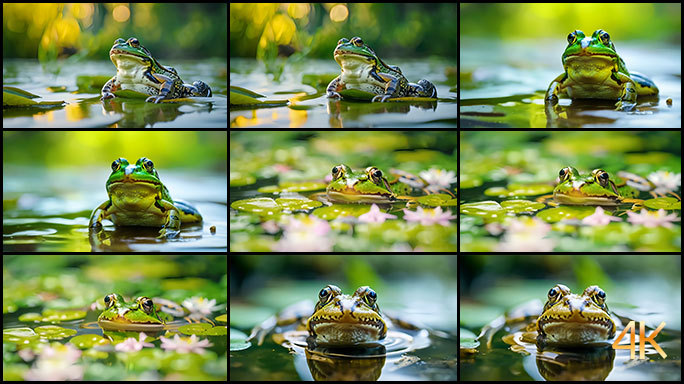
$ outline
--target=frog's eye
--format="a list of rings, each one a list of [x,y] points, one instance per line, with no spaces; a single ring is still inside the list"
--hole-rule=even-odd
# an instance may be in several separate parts
[[[369,306],[373,307],[375,304],[377,300],[377,295],[375,291],[368,287],[365,293],[364,300]]]
[[[564,181],[570,177],[572,173],[571,169],[568,167],[564,168],[559,171],[559,178],[561,182]]]
[[[570,33],[567,38],[568,43],[571,45],[575,43],[577,39],[577,31],[574,31]]]
[[[610,46],[610,36],[607,32],[603,31],[600,32],[599,37],[602,43],[607,46]]]
[[[138,302],[141,308],[144,312],[149,314],[153,312],[154,307],[154,303],[153,302],[150,298],[146,297],[139,297],[136,301]]]
[[[554,287],[549,290],[548,295],[549,300],[553,300],[559,295],[560,291],[555,287]]]
[[[115,296],[114,294],[110,294],[106,296],[105,295],[104,301],[106,309],[107,308],[111,307],[115,302]]]
[[[143,161],[143,165],[146,171],[150,173],[153,173],[154,171],[154,165],[152,161],[148,159],[146,159]]]
[[[610,178],[608,173],[606,171],[599,169],[595,169],[597,170],[592,171],[592,173],[597,183],[602,186],[605,187],[607,186]]]
[[[353,38],[352,38],[351,42],[358,47],[365,45],[360,37],[355,37]]]
[[[342,165],[337,165],[332,168],[332,174],[333,180],[336,180],[342,177],[344,174],[345,173],[344,168]]]
[[[349,42],[350,41],[346,38],[344,38],[340,39],[337,43],[337,45],[339,45],[344,44]]]
[[[112,163],[111,167],[113,171],[116,171],[120,169],[122,161],[123,162],[127,162],[127,160],[123,158],[119,158]]]
[[[137,47],[139,46],[139,42],[137,38],[131,37],[133,38],[129,38],[128,43],[133,47]]]

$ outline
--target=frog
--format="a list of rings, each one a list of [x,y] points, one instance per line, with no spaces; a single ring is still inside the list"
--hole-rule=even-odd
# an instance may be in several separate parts
[[[594,169],[590,175],[581,175],[574,167],[565,167],[559,171],[559,182],[553,190],[553,197],[556,202],[568,205],[586,205],[617,206],[624,200],[615,183],[607,172],[601,169]]]
[[[343,203],[392,203],[397,201],[397,195],[391,185],[381,170],[374,166],[367,167],[363,172],[355,172],[348,166],[344,164],[340,164],[332,167],[332,180],[326,188],[326,193],[329,200],[334,202]]]
[[[407,97],[422,97],[437,98],[436,86],[427,80],[421,79],[417,84],[409,83],[399,67],[385,64],[376,54],[371,47],[364,43],[360,37],[354,37],[350,39],[344,38],[339,40],[333,54],[335,60],[340,66],[342,70],[341,74],[331,81],[327,88],[327,97],[335,99],[343,98],[339,92],[346,89],[356,89],[377,95],[370,100],[374,102],[387,102],[390,98]]]
[[[604,290],[596,285],[592,285],[586,288],[581,295],[573,294],[569,288],[562,284],[557,284],[548,291],[547,300],[539,317],[528,329],[537,332],[537,344],[568,346],[580,346],[595,343],[607,342],[615,336],[616,325],[611,316],[606,302],[607,296]]]
[[[147,102],[158,103],[163,100],[173,99],[191,96],[200,97],[211,97],[212,93],[210,87],[202,81],[196,81],[191,85],[185,84],[173,67],[163,66],[153,57],[149,50],[142,45],[137,38],[132,37],[127,40],[120,38],[116,39],[109,53],[111,60],[117,68],[117,74],[105,83],[101,91],[101,100],[105,100],[116,96],[112,92],[122,89],[136,91],[151,96],[146,99]]]
[[[104,330],[131,331],[152,331],[164,329],[165,321],[157,311],[153,300],[145,296],[141,296],[127,303],[119,293],[111,293],[104,297],[105,308],[98,318],[98,323]],[[167,318],[166,313],[163,318]]]
[[[556,105],[560,96],[568,96],[573,99],[594,99],[617,100],[615,105],[617,110],[630,111],[636,106],[637,96],[655,96],[660,92],[654,82],[641,74],[628,71],[624,61],[618,54],[609,34],[602,29],[598,29],[589,38],[580,30],[573,31],[567,36],[568,45],[562,55],[562,60],[564,72],[553,80],[546,91],[545,100],[547,104]]]
[[[180,232],[181,223],[202,223],[202,217],[198,210],[189,204],[179,200],[173,200],[167,188],[161,181],[152,161],[145,157],[141,157],[134,165],[129,163],[126,158],[117,158],[111,165],[112,172],[106,182],[106,188],[109,198],[93,210],[89,222],[89,228],[102,228],[102,219],[110,219],[115,225],[124,226],[139,226],[160,227],[160,238],[169,238],[177,236]]]
[[[341,346],[359,345],[359,344],[376,342],[385,338],[387,334],[388,326],[381,313],[377,303],[378,296],[376,292],[368,286],[360,286],[351,296],[343,294],[339,287],[329,284],[318,293],[318,300],[313,313],[306,321],[306,329],[316,345]]]

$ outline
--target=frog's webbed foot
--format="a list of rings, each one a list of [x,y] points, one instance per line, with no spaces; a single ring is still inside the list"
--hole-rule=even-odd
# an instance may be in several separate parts
[[[419,97],[437,98],[436,86],[429,81],[425,79],[419,80],[417,85],[413,85]]]
[[[207,84],[202,81],[197,81],[193,82],[193,85],[184,84],[184,87],[189,91],[192,96],[199,97],[211,97],[212,93],[210,88]]]
[[[161,95],[157,95],[159,96],[151,96],[146,99],[146,102],[158,103],[162,100],[166,98],[165,97]]]
[[[159,238],[173,238],[178,236],[180,232],[181,221],[179,212],[175,208],[168,211],[167,217],[165,223],[159,232],[160,234]]]
[[[101,97],[100,100],[111,99],[109,98],[113,98],[116,96],[113,93],[109,92],[103,92]]]
[[[616,110],[625,111],[629,111],[633,110],[636,105],[637,96],[636,86],[632,80],[628,78],[626,79],[630,80],[625,82],[622,94],[620,98],[616,104]]]
[[[327,88],[326,93],[327,97],[330,98],[336,99],[340,99],[342,98],[340,94],[339,95],[339,91],[343,89],[344,85],[341,83],[340,76],[338,76],[330,82]]]

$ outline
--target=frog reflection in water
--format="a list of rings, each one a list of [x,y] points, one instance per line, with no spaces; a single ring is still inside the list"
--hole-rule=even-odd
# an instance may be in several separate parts
[[[103,329],[110,330],[140,330],[142,331],[149,330],[153,331],[162,329],[165,323],[156,310],[154,303],[150,298],[142,296],[137,298],[131,302],[126,302],[120,294],[112,293],[104,297],[105,309],[98,318],[98,323]]]
[[[208,85],[201,81],[195,81],[193,85],[185,84],[174,68],[161,65],[143,45],[134,36],[126,40],[119,38],[115,41],[110,51],[110,58],[117,69],[117,74],[113,77],[103,86],[101,100],[115,97],[114,92],[121,89],[126,90],[131,90],[150,95],[145,101],[149,102],[158,103],[162,100],[179,98],[191,96],[202,97],[212,97],[212,92]]]
[[[542,313],[535,322],[529,325],[527,331],[537,333],[536,340],[538,344],[545,344],[563,346],[583,346],[588,344],[604,342],[613,338],[616,330],[616,326],[610,315],[606,302],[606,293],[596,285],[588,286],[581,295],[573,294],[567,286],[558,284],[549,290],[547,300]]]
[[[385,64],[375,53],[370,46],[366,45],[360,37],[354,37],[350,40],[346,38],[340,39],[334,51],[334,57],[342,70],[341,74],[329,83],[326,94],[330,98],[341,98],[340,91],[347,89],[355,89],[375,94],[371,101],[386,102],[389,98],[406,97],[420,97],[437,98],[436,87],[429,81],[422,79],[417,84],[409,83],[402,73],[399,67]]]

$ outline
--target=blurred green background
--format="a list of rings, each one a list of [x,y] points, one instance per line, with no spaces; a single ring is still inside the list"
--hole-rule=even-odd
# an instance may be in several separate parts
[[[226,57],[227,29],[227,7],[225,3],[103,3],[64,3],[48,4],[19,3],[15,4],[3,4],[3,58],[39,58],[43,61],[71,56],[84,57],[107,60],[109,50],[117,38],[137,37],[144,46],[156,55],[163,53],[164,58]]]
[[[589,34],[598,29],[604,29],[615,37],[619,36],[620,40],[635,39],[661,40],[665,42],[679,44],[681,40],[681,3],[619,3],[613,4],[599,3],[589,4],[575,3],[527,4],[505,3],[461,3],[460,31],[462,36],[497,38],[505,40],[536,38],[544,39],[556,36],[564,36],[577,29]]]
[[[313,3],[269,4],[230,4],[230,57],[270,57],[278,53],[286,56],[295,52],[314,58],[329,58],[332,54],[332,49],[340,38],[359,36],[384,57],[408,57],[418,54],[428,54],[455,58],[457,54],[457,3],[429,4],[416,3],[378,4],[317,4]]]
[[[107,170],[112,161],[120,157],[124,157],[133,162],[143,156],[152,159],[159,168],[184,166],[218,171],[225,170],[227,157],[227,132],[191,131],[175,131],[171,132],[149,131],[96,132],[79,131],[4,131],[3,136],[3,164],[39,165],[48,168],[55,168],[78,165],[92,166],[96,165]]]

